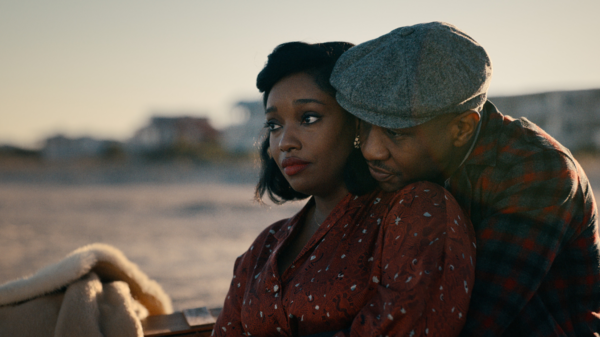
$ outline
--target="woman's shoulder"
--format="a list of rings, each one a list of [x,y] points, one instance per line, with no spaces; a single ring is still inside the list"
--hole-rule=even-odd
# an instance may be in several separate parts
[[[410,184],[395,192],[381,192],[381,203],[387,204],[386,215],[382,218],[383,228],[387,233],[391,231],[394,235],[407,230],[419,234],[418,239],[429,238],[431,242],[445,237],[469,243],[475,240],[474,232],[469,218],[465,216],[462,209],[451,193],[441,186],[431,182],[421,181]]]
[[[427,223],[432,222],[446,222],[451,223],[456,219],[463,219],[468,222],[468,220],[463,214],[462,209],[450,192],[440,185],[426,181],[418,181],[410,184],[395,192],[390,192],[378,191],[372,195],[373,201],[368,203],[369,213],[376,214],[383,219],[388,219],[385,223],[392,220],[395,224],[397,219]]]
[[[432,203],[437,205],[446,204],[449,200],[452,204],[456,202],[449,192],[443,187],[435,183],[427,181],[419,181],[407,185],[404,187],[394,192],[376,191],[373,195],[376,202],[391,205],[398,205],[398,207],[409,207],[420,204],[427,203]]]

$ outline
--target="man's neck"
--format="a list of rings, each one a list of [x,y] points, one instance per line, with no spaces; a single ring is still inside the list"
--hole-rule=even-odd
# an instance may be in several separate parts
[[[469,142],[463,146],[459,148],[455,148],[456,152],[455,150],[451,155],[450,163],[447,169],[443,173],[443,179],[446,180],[448,179],[465,163],[475,147],[477,140],[478,140],[482,125],[482,121],[480,120],[477,126],[474,134]]]

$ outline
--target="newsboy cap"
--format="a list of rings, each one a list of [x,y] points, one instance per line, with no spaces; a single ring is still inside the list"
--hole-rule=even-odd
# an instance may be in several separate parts
[[[480,108],[485,103],[492,72],[491,61],[483,47],[466,34],[450,24],[439,21],[398,28],[385,35],[358,45],[345,52],[337,62],[330,79],[331,84],[337,90],[336,99],[342,107],[357,117],[370,123],[387,128],[403,128],[412,127],[426,122],[440,115]]]

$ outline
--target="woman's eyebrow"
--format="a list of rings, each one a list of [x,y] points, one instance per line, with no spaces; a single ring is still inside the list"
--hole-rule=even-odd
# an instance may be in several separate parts
[[[325,103],[316,99],[313,99],[307,98],[305,99],[299,99],[294,101],[293,103],[294,105],[298,105],[310,103],[315,103],[323,105],[327,105]]]
[[[318,103],[316,104],[326,105],[326,103],[316,99],[306,98],[304,99],[298,99],[293,101],[293,105],[299,105],[311,103]],[[277,108],[276,106],[272,106],[265,109],[265,114],[275,112],[277,112]]]

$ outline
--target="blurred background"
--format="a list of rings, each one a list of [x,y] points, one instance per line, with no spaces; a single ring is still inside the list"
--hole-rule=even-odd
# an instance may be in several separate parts
[[[198,306],[220,306],[227,291],[235,258],[244,252],[261,229],[275,221],[293,215],[303,204],[260,205],[252,201],[257,174],[255,146],[264,122],[264,112],[254,83],[269,53],[280,43],[299,40],[307,42],[348,41],[357,44],[377,37],[398,27],[432,21],[450,22],[474,37],[491,55],[494,71],[490,92],[491,99],[505,115],[525,116],[542,127],[574,153],[586,171],[598,196],[600,185],[600,29],[599,1],[507,1],[492,3],[477,1],[373,1],[366,3],[351,1],[239,1],[165,0],[81,2],[77,1],[0,1],[0,284],[31,273],[87,243],[104,242],[116,246],[168,291],[177,310]]]

